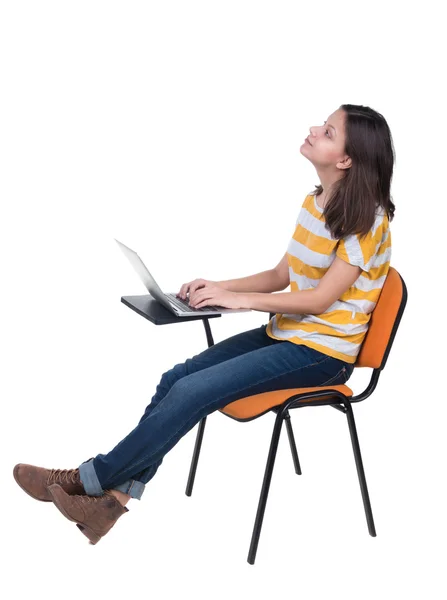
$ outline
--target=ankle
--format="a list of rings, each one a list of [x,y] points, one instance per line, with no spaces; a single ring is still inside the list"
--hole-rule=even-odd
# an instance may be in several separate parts
[[[119,501],[122,506],[125,506],[127,503],[131,498],[131,496],[121,491],[112,489],[113,490],[108,490],[110,494],[111,494]]]

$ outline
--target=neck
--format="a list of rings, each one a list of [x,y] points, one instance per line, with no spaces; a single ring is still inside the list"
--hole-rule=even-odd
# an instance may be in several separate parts
[[[324,208],[327,202],[327,199],[331,191],[333,184],[341,178],[336,174],[332,173],[328,173],[317,169],[317,173],[320,180],[320,183],[323,189],[320,195],[318,196],[319,200],[319,205]]]

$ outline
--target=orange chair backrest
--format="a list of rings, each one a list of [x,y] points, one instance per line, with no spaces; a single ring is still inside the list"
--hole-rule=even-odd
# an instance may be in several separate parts
[[[356,361],[355,366],[360,367],[383,368],[384,366],[403,312],[407,301],[407,293],[405,283],[396,269],[390,267],[378,301],[371,315],[369,323],[369,328]]]

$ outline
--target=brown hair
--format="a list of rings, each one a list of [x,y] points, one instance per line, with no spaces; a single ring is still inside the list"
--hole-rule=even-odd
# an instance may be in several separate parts
[[[395,153],[390,129],[384,117],[369,107],[360,105],[343,104],[340,108],[346,112],[345,131],[345,153],[352,158],[351,167],[345,170],[345,175],[333,185],[323,212],[327,228],[336,240],[355,233],[365,235],[369,232],[373,225],[378,207],[382,207],[386,212],[390,222],[394,217],[395,207],[390,195],[390,188],[395,158]],[[317,184],[315,192],[317,196],[322,193],[323,187]]]

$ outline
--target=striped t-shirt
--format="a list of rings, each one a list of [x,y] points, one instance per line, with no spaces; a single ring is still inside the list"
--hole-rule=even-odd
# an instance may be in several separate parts
[[[315,194],[311,193],[306,197],[297,219],[295,231],[287,249],[291,292],[315,288],[330,266],[336,256],[353,265],[360,266],[362,270],[360,276],[346,292],[322,314],[277,314],[269,321],[266,332],[273,339],[284,339],[297,344],[304,344],[321,352],[349,363],[355,363],[362,342],[366,334],[371,313],[377,302],[389,269],[391,252],[391,236],[388,217],[383,208],[378,208],[375,221],[367,236],[363,238],[358,234],[349,235],[339,240],[334,238],[326,227],[322,209],[317,204]]]

